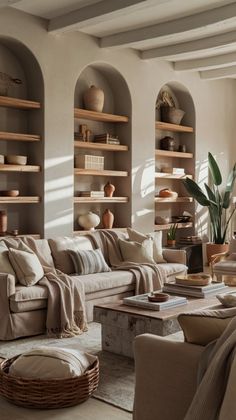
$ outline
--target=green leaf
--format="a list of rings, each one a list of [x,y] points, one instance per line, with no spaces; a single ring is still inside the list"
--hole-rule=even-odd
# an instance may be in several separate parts
[[[202,205],[203,206],[208,206],[212,203],[211,202],[207,197],[202,190],[198,185],[196,182],[189,178],[185,178],[187,179],[183,180],[183,183],[188,192],[192,197],[198,201],[198,203]]]
[[[231,195],[234,187],[236,176],[236,164],[235,164],[227,179],[225,192],[223,198],[223,208],[227,209],[230,205]]]
[[[220,170],[216,161],[211,153],[209,151],[208,156],[208,162],[211,175],[213,182],[216,186],[217,186],[221,185],[222,181],[222,178]]]
[[[206,183],[204,183],[205,188],[208,196],[209,200],[213,201],[217,206],[216,200],[217,202],[216,197],[214,193]]]

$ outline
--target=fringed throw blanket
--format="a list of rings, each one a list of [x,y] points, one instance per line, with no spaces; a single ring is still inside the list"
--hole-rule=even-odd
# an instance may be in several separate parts
[[[106,260],[113,270],[128,270],[132,272],[134,276],[135,280],[136,288],[135,293],[138,294],[146,293],[151,291],[160,289],[166,280],[166,275],[164,269],[159,265],[147,263],[143,264],[135,263],[131,262],[123,261],[120,250],[118,241],[119,237],[116,232],[112,231],[102,231],[98,232],[94,232],[90,237],[94,242],[95,246],[101,248]]]
[[[39,241],[36,241],[32,238],[24,238],[24,241],[11,239],[5,241],[8,247],[34,252],[38,257],[44,271],[45,276],[37,283],[46,287],[48,291],[48,300],[46,326],[47,332],[49,336],[55,336],[60,338],[65,337],[70,337],[81,334],[82,332],[87,331],[87,327],[85,311],[85,295],[83,283],[78,280],[75,283],[72,278],[49,265],[48,261],[46,259]]]
[[[236,420],[236,400],[235,396],[236,378],[236,363],[235,359],[236,353],[236,318],[235,316],[219,339],[209,344],[204,351],[200,361],[199,370],[199,384],[197,390],[190,407],[184,419],[185,420]],[[231,375],[231,382],[229,385],[228,380]]]

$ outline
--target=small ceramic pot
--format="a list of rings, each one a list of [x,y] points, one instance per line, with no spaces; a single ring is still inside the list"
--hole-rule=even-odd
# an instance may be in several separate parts
[[[114,214],[108,209],[106,209],[102,216],[102,223],[104,228],[107,229],[111,229],[113,225],[114,221]]]
[[[83,97],[84,101],[85,109],[98,112],[102,112],[104,105],[104,92],[103,90],[92,85],[89,89],[85,91]]]
[[[108,181],[105,185],[104,188],[105,196],[108,197],[112,197],[115,190],[115,186]]]
[[[167,246],[175,246],[176,244],[176,240],[173,240],[167,239]]]
[[[80,215],[78,218],[78,224],[86,230],[94,230],[97,225],[99,225],[100,221],[100,217],[96,214],[91,212],[88,213],[83,215]]]
[[[19,155],[7,155],[6,157],[6,161],[8,164],[25,165],[27,164],[27,156]]]

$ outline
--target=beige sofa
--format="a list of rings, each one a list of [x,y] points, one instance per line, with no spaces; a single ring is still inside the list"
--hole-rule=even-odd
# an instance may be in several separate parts
[[[36,335],[44,332],[45,328],[47,305],[47,288],[38,284],[28,287],[16,284],[13,275],[1,273],[0,267],[0,340],[9,340],[24,336]],[[114,302],[134,294],[135,288],[135,283],[133,275],[130,271],[120,271],[115,271],[78,276],[79,278],[84,284],[86,301],[86,309],[88,322],[93,320],[93,309],[94,305],[113,301]],[[73,274],[73,267],[72,262],[68,254],[68,249],[93,249],[92,241],[86,236],[79,236],[72,238],[65,237],[63,238],[38,240],[37,243],[48,265],[53,266],[67,274],[71,275],[76,282],[77,276]],[[182,274],[186,272],[186,268],[185,264],[186,260],[184,251],[167,249],[162,253],[168,263],[162,264],[166,270],[168,282],[177,274]]]

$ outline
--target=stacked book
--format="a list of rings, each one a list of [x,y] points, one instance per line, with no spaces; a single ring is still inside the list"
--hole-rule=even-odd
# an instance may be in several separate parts
[[[94,142],[104,143],[108,144],[119,145],[120,143],[120,142],[117,136],[114,136],[108,133],[102,133],[104,134],[95,135],[94,138]]]
[[[171,308],[174,307],[187,304],[188,303],[186,298],[185,297],[175,296],[170,296],[168,301],[162,302],[150,302],[148,299],[148,293],[146,294],[138,295],[130,297],[124,298],[123,300],[123,304],[149,310],[154,310],[158,311]]]
[[[181,237],[178,242],[181,244],[200,244],[202,243],[202,239],[198,236],[189,236],[185,237]]]
[[[79,194],[79,196],[83,197],[87,197],[100,198],[104,197],[104,191],[80,191]]]
[[[194,297],[203,298],[214,296],[215,296],[220,293],[226,293],[229,288],[223,283],[212,282],[211,284],[204,286],[200,286],[184,285],[173,282],[174,283],[164,283],[163,292],[167,293],[171,293],[179,295]]]

